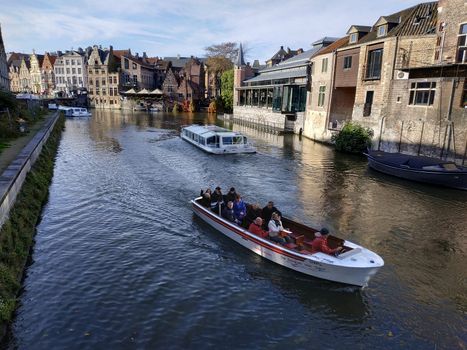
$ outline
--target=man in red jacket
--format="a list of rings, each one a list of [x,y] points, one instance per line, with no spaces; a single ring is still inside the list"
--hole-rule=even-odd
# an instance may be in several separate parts
[[[251,233],[255,234],[263,238],[265,238],[268,236],[268,232],[264,231],[262,228],[263,221],[261,217],[257,217],[250,225],[248,229]]]
[[[327,228],[323,228],[318,232],[316,234],[316,238],[313,240],[312,245],[312,253],[322,252],[328,254],[332,255],[342,250],[343,249],[342,247],[338,247],[334,249],[331,249],[328,245],[327,240],[329,232]]]

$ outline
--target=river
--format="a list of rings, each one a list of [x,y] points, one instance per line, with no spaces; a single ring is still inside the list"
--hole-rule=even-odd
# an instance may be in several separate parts
[[[335,153],[332,148],[295,135],[278,136],[236,125],[224,124],[249,135],[259,152],[251,155],[212,156],[179,139],[177,132],[180,125],[196,122],[225,123],[205,114],[144,114],[102,111],[95,111],[90,119],[68,119],[58,152],[49,198],[39,223],[31,261],[24,279],[20,302],[8,347],[14,349],[302,349],[320,348],[341,349],[467,349],[466,257],[467,193],[404,181],[369,170],[365,158]],[[380,254],[386,264],[364,289],[324,281],[293,272],[259,257],[215,231],[192,213],[189,202],[202,188],[218,186],[226,192],[232,185],[250,202],[264,204],[271,199],[285,215],[314,226],[325,226],[342,237],[360,244]]]

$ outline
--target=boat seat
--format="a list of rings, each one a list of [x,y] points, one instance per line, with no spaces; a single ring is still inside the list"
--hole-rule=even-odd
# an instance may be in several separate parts
[[[296,249],[298,246],[296,244],[292,243],[288,243],[284,245],[286,247],[290,249]]]

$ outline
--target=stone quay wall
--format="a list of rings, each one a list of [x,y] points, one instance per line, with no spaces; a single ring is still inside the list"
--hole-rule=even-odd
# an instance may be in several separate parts
[[[39,131],[23,149],[5,171],[0,176],[0,229],[8,218],[10,210],[13,206],[17,196],[28,173],[41,153],[43,147],[47,141],[60,115],[61,114],[57,111],[52,118],[50,118],[40,131]]]

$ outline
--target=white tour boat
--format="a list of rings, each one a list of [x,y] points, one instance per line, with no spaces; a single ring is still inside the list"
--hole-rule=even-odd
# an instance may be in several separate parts
[[[207,152],[215,154],[251,153],[256,153],[256,148],[249,143],[247,137],[238,132],[233,131],[213,125],[202,126],[200,125],[192,125],[181,128],[181,138]]]
[[[191,201],[193,210],[199,217],[226,236],[261,256],[276,263],[302,273],[326,280],[364,287],[384,264],[383,259],[375,253],[350,241],[344,240],[331,235],[328,236],[328,245],[332,248],[342,246],[343,250],[336,256],[320,252],[312,253],[311,244],[315,236],[316,230],[288,219],[282,218],[283,225],[289,230],[288,235],[296,242],[284,245],[278,244],[267,238],[263,238],[234,223],[223,218],[201,204],[202,196]]]
[[[78,107],[69,107],[65,112],[65,116],[68,117],[88,117],[92,115],[86,108]]]

